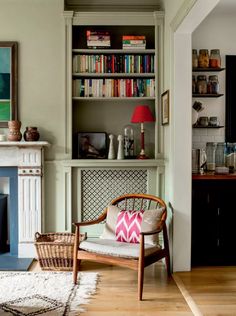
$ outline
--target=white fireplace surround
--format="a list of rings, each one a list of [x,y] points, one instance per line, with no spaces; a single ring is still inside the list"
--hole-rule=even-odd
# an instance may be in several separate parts
[[[44,154],[44,147],[49,146],[49,143],[44,141],[32,142],[7,142],[0,142],[0,167],[18,167],[18,257],[35,257],[36,255],[34,244],[34,238],[35,232],[42,232],[44,223],[43,222],[43,176]]]

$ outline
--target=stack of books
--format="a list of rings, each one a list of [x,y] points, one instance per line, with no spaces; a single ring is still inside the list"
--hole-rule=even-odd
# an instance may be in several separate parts
[[[145,49],[146,47],[146,37],[142,35],[123,35],[122,38],[122,48],[125,49]]]
[[[95,31],[87,30],[86,33],[87,40],[87,44],[88,48],[109,48],[111,45],[110,36],[109,32],[105,31]]]

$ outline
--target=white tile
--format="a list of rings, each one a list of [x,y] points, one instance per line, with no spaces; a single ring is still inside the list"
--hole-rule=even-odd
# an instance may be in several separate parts
[[[193,143],[200,142],[201,140],[201,136],[193,136],[192,139]]]
[[[215,141],[214,136],[201,136],[201,142],[214,142]]]
[[[215,136],[214,138],[215,140],[213,141],[218,142],[224,142],[224,136]]]

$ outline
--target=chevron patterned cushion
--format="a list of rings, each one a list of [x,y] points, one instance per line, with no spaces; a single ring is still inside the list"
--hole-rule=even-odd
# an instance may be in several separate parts
[[[117,219],[115,232],[116,234],[116,240],[121,242],[138,243],[140,238],[139,236],[141,231],[141,225],[144,211],[142,210],[138,211],[130,210],[124,211],[126,210],[123,210],[119,212]]]
[[[116,227],[118,215],[120,214],[121,209],[116,206],[110,205],[109,204],[107,211],[107,216],[106,221],[102,235],[99,237],[102,239],[106,239],[115,241],[116,239]],[[163,209],[164,208],[160,207],[156,209],[148,210],[144,211],[141,226],[141,231],[144,232],[150,231],[156,229],[157,225],[160,220],[163,213]],[[160,242],[159,241],[158,234],[153,235],[145,236],[145,244],[156,245]]]

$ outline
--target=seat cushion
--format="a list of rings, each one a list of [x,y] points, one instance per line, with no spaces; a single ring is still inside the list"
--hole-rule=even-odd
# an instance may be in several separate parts
[[[107,214],[106,223],[102,234],[99,238],[105,239],[116,240],[116,229],[117,219],[121,209],[116,206],[110,205],[109,205],[107,209]],[[160,208],[149,210],[145,210],[144,212],[142,221],[141,226],[141,232],[145,232],[150,231],[156,229],[158,224],[161,219],[164,209],[163,207],[158,207]],[[153,235],[145,236],[145,243],[152,245],[158,245],[159,240],[158,235],[159,234],[155,234]]]
[[[129,243],[125,242],[120,242],[112,240],[97,238],[88,238],[80,243],[79,247],[80,249],[101,254],[113,256],[127,258],[139,258],[140,244]],[[154,246],[149,244],[145,244],[145,256],[149,255],[161,249],[162,248],[158,245],[159,246]]]

